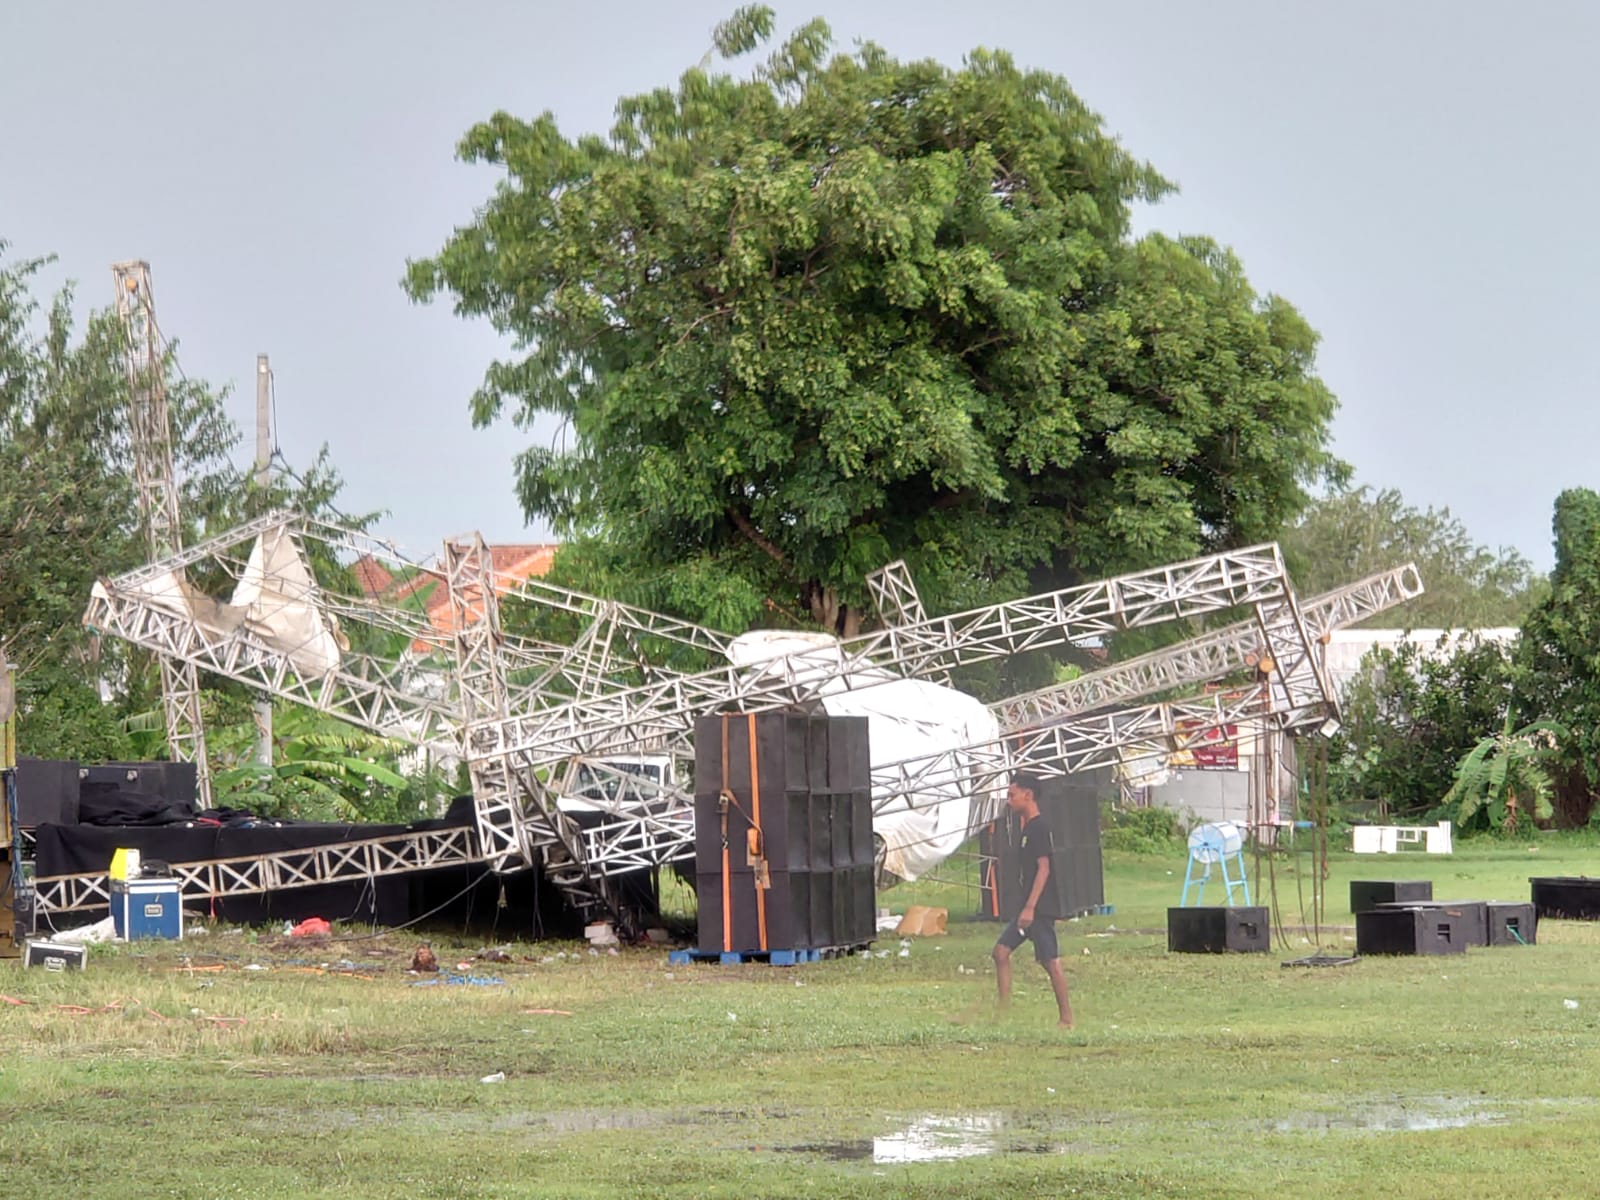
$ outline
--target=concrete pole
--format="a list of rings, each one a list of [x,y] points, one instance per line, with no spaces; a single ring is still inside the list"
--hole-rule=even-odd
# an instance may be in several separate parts
[[[256,393],[256,427],[255,482],[263,490],[271,484],[271,374],[267,355],[259,354],[257,358]],[[272,702],[269,696],[261,695],[253,703],[253,715],[256,737],[255,759],[258,764],[270,768],[273,762],[273,717]]]

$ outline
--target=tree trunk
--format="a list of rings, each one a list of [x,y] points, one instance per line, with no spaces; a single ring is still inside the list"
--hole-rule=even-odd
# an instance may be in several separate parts
[[[1582,828],[1588,824],[1593,811],[1595,798],[1589,787],[1585,774],[1580,768],[1567,772],[1566,777],[1558,781],[1553,800],[1553,823],[1555,827],[1565,829]]]
[[[819,581],[811,580],[803,587],[803,595],[813,619],[824,629],[842,638],[852,638],[860,633],[863,616],[860,609],[841,603],[836,589],[822,586]]]

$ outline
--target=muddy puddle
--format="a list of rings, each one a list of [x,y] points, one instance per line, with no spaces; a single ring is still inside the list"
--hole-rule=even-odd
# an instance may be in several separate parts
[[[1336,1133],[1341,1132],[1418,1132],[1507,1123],[1511,1119],[1508,1113],[1481,1099],[1427,1097],[1391,1102],[1352,1104],[1347,1110],[1293,1114],[1269,1125],[1276,1132]]]
[[[1066,1149],[1041,1140],[1037,1130],[1011,1129],[1003,1115],[992,1114],[921,1115],[885,1135],[833,1142],[804,1144],[787,1147],[788,1152],[813,1155],[835,1161],[867,1161],[883,1164],[946,1161],[997,1154],[1052,1153]]]

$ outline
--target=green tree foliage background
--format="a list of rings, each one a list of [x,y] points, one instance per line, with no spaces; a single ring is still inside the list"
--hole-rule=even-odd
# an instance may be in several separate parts
[[[434,257],[411,263],[405,284],[416,300],[449,294],[461,314],[486,318],[515,339],[517,355],[491,366],[472,406],[480,424],[508,409],[525,428],[547,413],[565,424],[559,448],[533,444],[518,459],[522,506],[571,540],[569,572],[607,590],[725,627],[811,622],[847,635],[862,625],[865,573],[895,557],[907,557],[934,609],[966,606],[1272,537],[1305,506],[1310,486],[1344,473],[1327,448],[1335,400],[1314,372],[1315,333],[1286,300],[1256,294],[1232,254],[1207,239],[1130,235],[1131,207],[1169,194],[1173,185],[1121,147],[1061,76],[1021,69],[1007,53],[975,50],[960,68],[897,60],[876,44],[836,53],[826,24],[809,22],[742,78],[695,66],[674,87],[622,98],[609,136],[564,136],[549,113],[529,121],[501,112],[466,133],[460,157],[504,170],[494,194]],[[726,59],[770,37],[771,10],[754,6],[718,28],[714,42]]]
[[[1424,595],[1407,603],[1403,610],[1381,614],[1369,624],[1391,628],[1398,619],[1413,628],[1476,629],[1519,625],[1547,592],[1546,581],[1534,571],[1529,559],[1512,549],[1493,551],[1474,542],[1462,522],[1447,510],[1419,509],[1406,503],[1398,489],[1361,487],[1338,490],[1315,499],[1279,538],[1301,595],[1314,595],[1407,562],[1416,563],[1426,588]]]

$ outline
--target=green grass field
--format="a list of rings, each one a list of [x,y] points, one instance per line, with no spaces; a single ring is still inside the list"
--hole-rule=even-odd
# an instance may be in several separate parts
[[[1566,1197],[1589,1194],[1600,1096],[1600,924],[1545,922],[1535,947],[1476,949],[1454,958],[1369,958],[1341,968],[1282,968],[1282,961],[1312,953],[1313,934],[1294,932],[1269,955],[1193,956],[1166,952],[1163,921],[1183,882],[1183,851],[1161,857],[1107,854],[1107,897],[1117,912],[1060,926],[1079,1027],[1057,1031],[1045,977],[1022,952],[1013,1011],[997,1017],[988,952],[997,927],[968,918],[976,898],[953,884],[919,884],[882,893],[881,905],[946,904],[951,934],[906,946],[885,934],[884,955],[783,968],[670,965],[661,949],[592,955],[581,945],[510,945],[511,964],[475,960],[482,940],[409,932],[315,943],[220,927],[176,943],[95,948],[85,973],[55,974],[0,965],[0,1174],[8,1196],[246,1197],[353,1196],[1103,1196]],[[1550,836],[1534,844],[1466,844],[1451,858],[1333,856],[1322,948],[1348,949],[1350,878],[1432,878],[1435,897],[1527,900],[1529,875],[1599,874],[1595,845]],[[1310,860],[1281,858],[1251,880],[1287,926],[1300,926]],[[405,969],[421,942],[495,985],[423,983]]]

